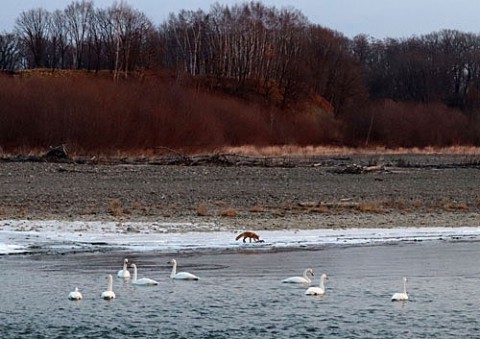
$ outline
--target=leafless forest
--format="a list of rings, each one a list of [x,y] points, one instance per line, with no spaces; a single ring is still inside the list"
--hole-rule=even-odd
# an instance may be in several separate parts
[[[328,145],[410,147],[465,145],[480,145],[480,35],[445,29],[427,35],[377,40],[363,34],[350,39],[340,33],[311,22],[298,10],[269,7],[257,1],[240,3],[233,6],[213,5],[209,11],[183,11],[171,14],[165,22],[153,23],[146,15],[123,1],[106,8],[97,8],[92,1],[74,1],[65,8],[50,12],[38,7],[18,14],[13,31],[0,33],[0,143],[3,151],[47,147],[51,145],[68,144],[79,152],[111,150],[144,150],[159,147],[199,150],[225,146],[254,145]]]

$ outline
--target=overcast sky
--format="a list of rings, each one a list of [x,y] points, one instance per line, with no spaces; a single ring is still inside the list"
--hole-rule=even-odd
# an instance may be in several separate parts
[[[480,33],[480,0],[264,0],[260,2],[268,6],[283,7],[293,7],[301,11],[311,22],[340,32],[351,38],[356,35],[363,33],[381,39],[386,37],[401,38],[425,34],[444,29],[455,29],[465,32]],[[211,5],[216,2],[227,5],[242,4],[244,0],[127,0],[126,3],[145,14],[156,24],[163,22],[171,12],[177,13],[182,9],[192,10],[201,9],[208,11]],[[64,9],[72,0],[0,0],[0,32],[12,32],[15,20],[21,12],[35,8],[42,8],[52,11],[58,9]],[[104,8],[111,6],[114,0],[94,0],[95,7]]]

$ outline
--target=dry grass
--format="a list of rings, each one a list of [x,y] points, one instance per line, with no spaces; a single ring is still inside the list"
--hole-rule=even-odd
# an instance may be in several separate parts
[[[310,156],[323,155],[330,156],[353,155],[367,155],[388,154],[397,155],[407,154],[430,155],[440,154],[449,155],[480,155],[480,147],[466,146],[438,147],[428,147],[420,148],[416,147],[410,148],[391,148],[379,147],[357,148],[346,147],[324,146],[301,146],[295,145],[273,146],[258,147],[253,145],[245,145],[236,147],[222,147],[219,152],[234,154],[240,154],[254,156],[283,156],[287,155]]]
[[[469,209],[468,205],[465,203],[464,202],[450,201],[446,199],[442,199],[440,202],[440,205],[443,210],[448,211],[468,211]]]
[[[454,211],[458,211],[469,212],[472,207],[480,208],[480,201],[473,202],[470,204],[467,202],[452,201],[446,198],[442,198],[429,204],[419,199],[411,200],[413,201],[403,200],[393,200],[371,201],[362,201],[358,203],[356,210],[363,213],[381,213],[389,211],[387,210],[403,211],[410,212],[415,211],[428,210],[432,212],[440,210],[449,212]]]
[[[207,203],[201,203],[197,206],[196,213],[197,211],[197,216],[206,216],[210,215],[209,211],[209,207]]]
[[[144,210],[144,207],[141,201],[134,201],[132,204],[131,209],[134,210]]]
[[[142,213],[147,214],[150,212],[151,208],[141,201],[135,200],[137,201],[133,201],[131,205],[131,209],[132,211],[136,211]]]
[[[366,213],[380,213],[385,211],[384,207],[383,202],[379,201],[364,201],[359,203],[357,208],[359,212]]]
[[[412,201],[412,206],[415,208],[420,208],[424,206],[425,204],[422,200],[418,199],[416,199]]]
[[[222,210],[218,212],[218,215],[224,217],[235,217],[240,213],[235,209],[231,208],[227,208],[227,209]]]
[[[249,209],[249,212],[254,213],[261,213],[265,212],[265,208],[261,205],[258,204]]]
[[[285,203],[280,206],[281,211],[278,210],[271,213],[275,216],[280,216],[287,213],[297,214],[306,213],[338,213],[342,211],[349,211],[361,213],[388,213],[392,211],[405,212],[415,212],[428,211],[432,212],[441,210],[444,211],[461,211],[466,212],[470,211],[472,207],[476,208],[480,208],[480,198],[472,202],[463,202],[451,201],[445,198],[428,204],[420,199],[409,200],[401,199],[368,200],[354,201],[350,199],[343,201],[336,201],[316,203],[312,202],[304,202],[295,204]]]
[[[117,217],[122,215],[125,212],[122,207],[122,203],[120,199],[116,198],[111,200],[110,199],[108,206],[109,213],[113,216]]]
[[[86,212],[86,214],[96,215],[99,211],[99,209],[97,205],[95,204],[91,204],[87,207]]]
[[[325,146],[301,146],[295,145],[269,146],[242,145],[244,146],[226,147],[215,148],[214,150],[208,148],[204,149],[182,150],[185,154],[207,154],[212,152],[259,157],[312,156],[351,156],[400,155],[453,155],[480,156],[480,147],[466,146],[411,148],[392,148],[378,147],[360,148]],[[92,163],[98,163],[107,162],[112,159],[135,159],[136,161],[143,160],[147,161],[164,154],[157,148],[134,148],[127,150],[99,150],[92,152],[87,152],[77,149],[73,146],[67,145],[69,156],[72,160],[79,160],[87,155]],[[0,158],[10,158],[19,155],[37,157],[44,155],[48,148],[34,147],[23,147],[11,147],[6,151],[0,147]]]

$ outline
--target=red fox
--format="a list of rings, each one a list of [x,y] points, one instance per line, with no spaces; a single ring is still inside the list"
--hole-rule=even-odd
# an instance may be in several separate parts
[[[243,237],[243,242],[245,243],[247,238],[249,238],[249,242],[252,242],[252,238],[255,242],[264,242],[264,240],[260,240],[259,236],[256,233],[247,231],[240,234],[236,237],[236,240],[238,240]]]

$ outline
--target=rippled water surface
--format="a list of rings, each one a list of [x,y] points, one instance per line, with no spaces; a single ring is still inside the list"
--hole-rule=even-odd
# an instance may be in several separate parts
[[[478,336],[480,332],[480,242],[431,242],[379,246],[333,247],[312,251],[264,252],[246,251],[176,254],[180,270],[189,271],[201,277],[200,281],[170,281],[169,255],[153,253],[100,253],[39,256],[2,256],[0,260],[2,270],[0,296],[0,338],[287,338],[292,337],[315,338],[445,338]],[[115,277],[114,284],[117,300],[101,301],[100,295],[107,285],[107,273],[116,274],[125,255],[138,265],[140,278],[145,276],[159,281],[159,286],[136,287]],[[322,297],[304,296],[305,287],[282,284],[280,280],[293,275],[300,275],[307,266],[312,266],[317,274],[314,280],[315,285],[321,273],[327,273],[330,279],[326,282],[327,294]],[[406,303],[390,302],[392,293],[401,291],[403,274],[409,277],[408,288],[411,300]],[[77,286],[81,289],[85,300],[77,302],[67,301],[67,294]]]

